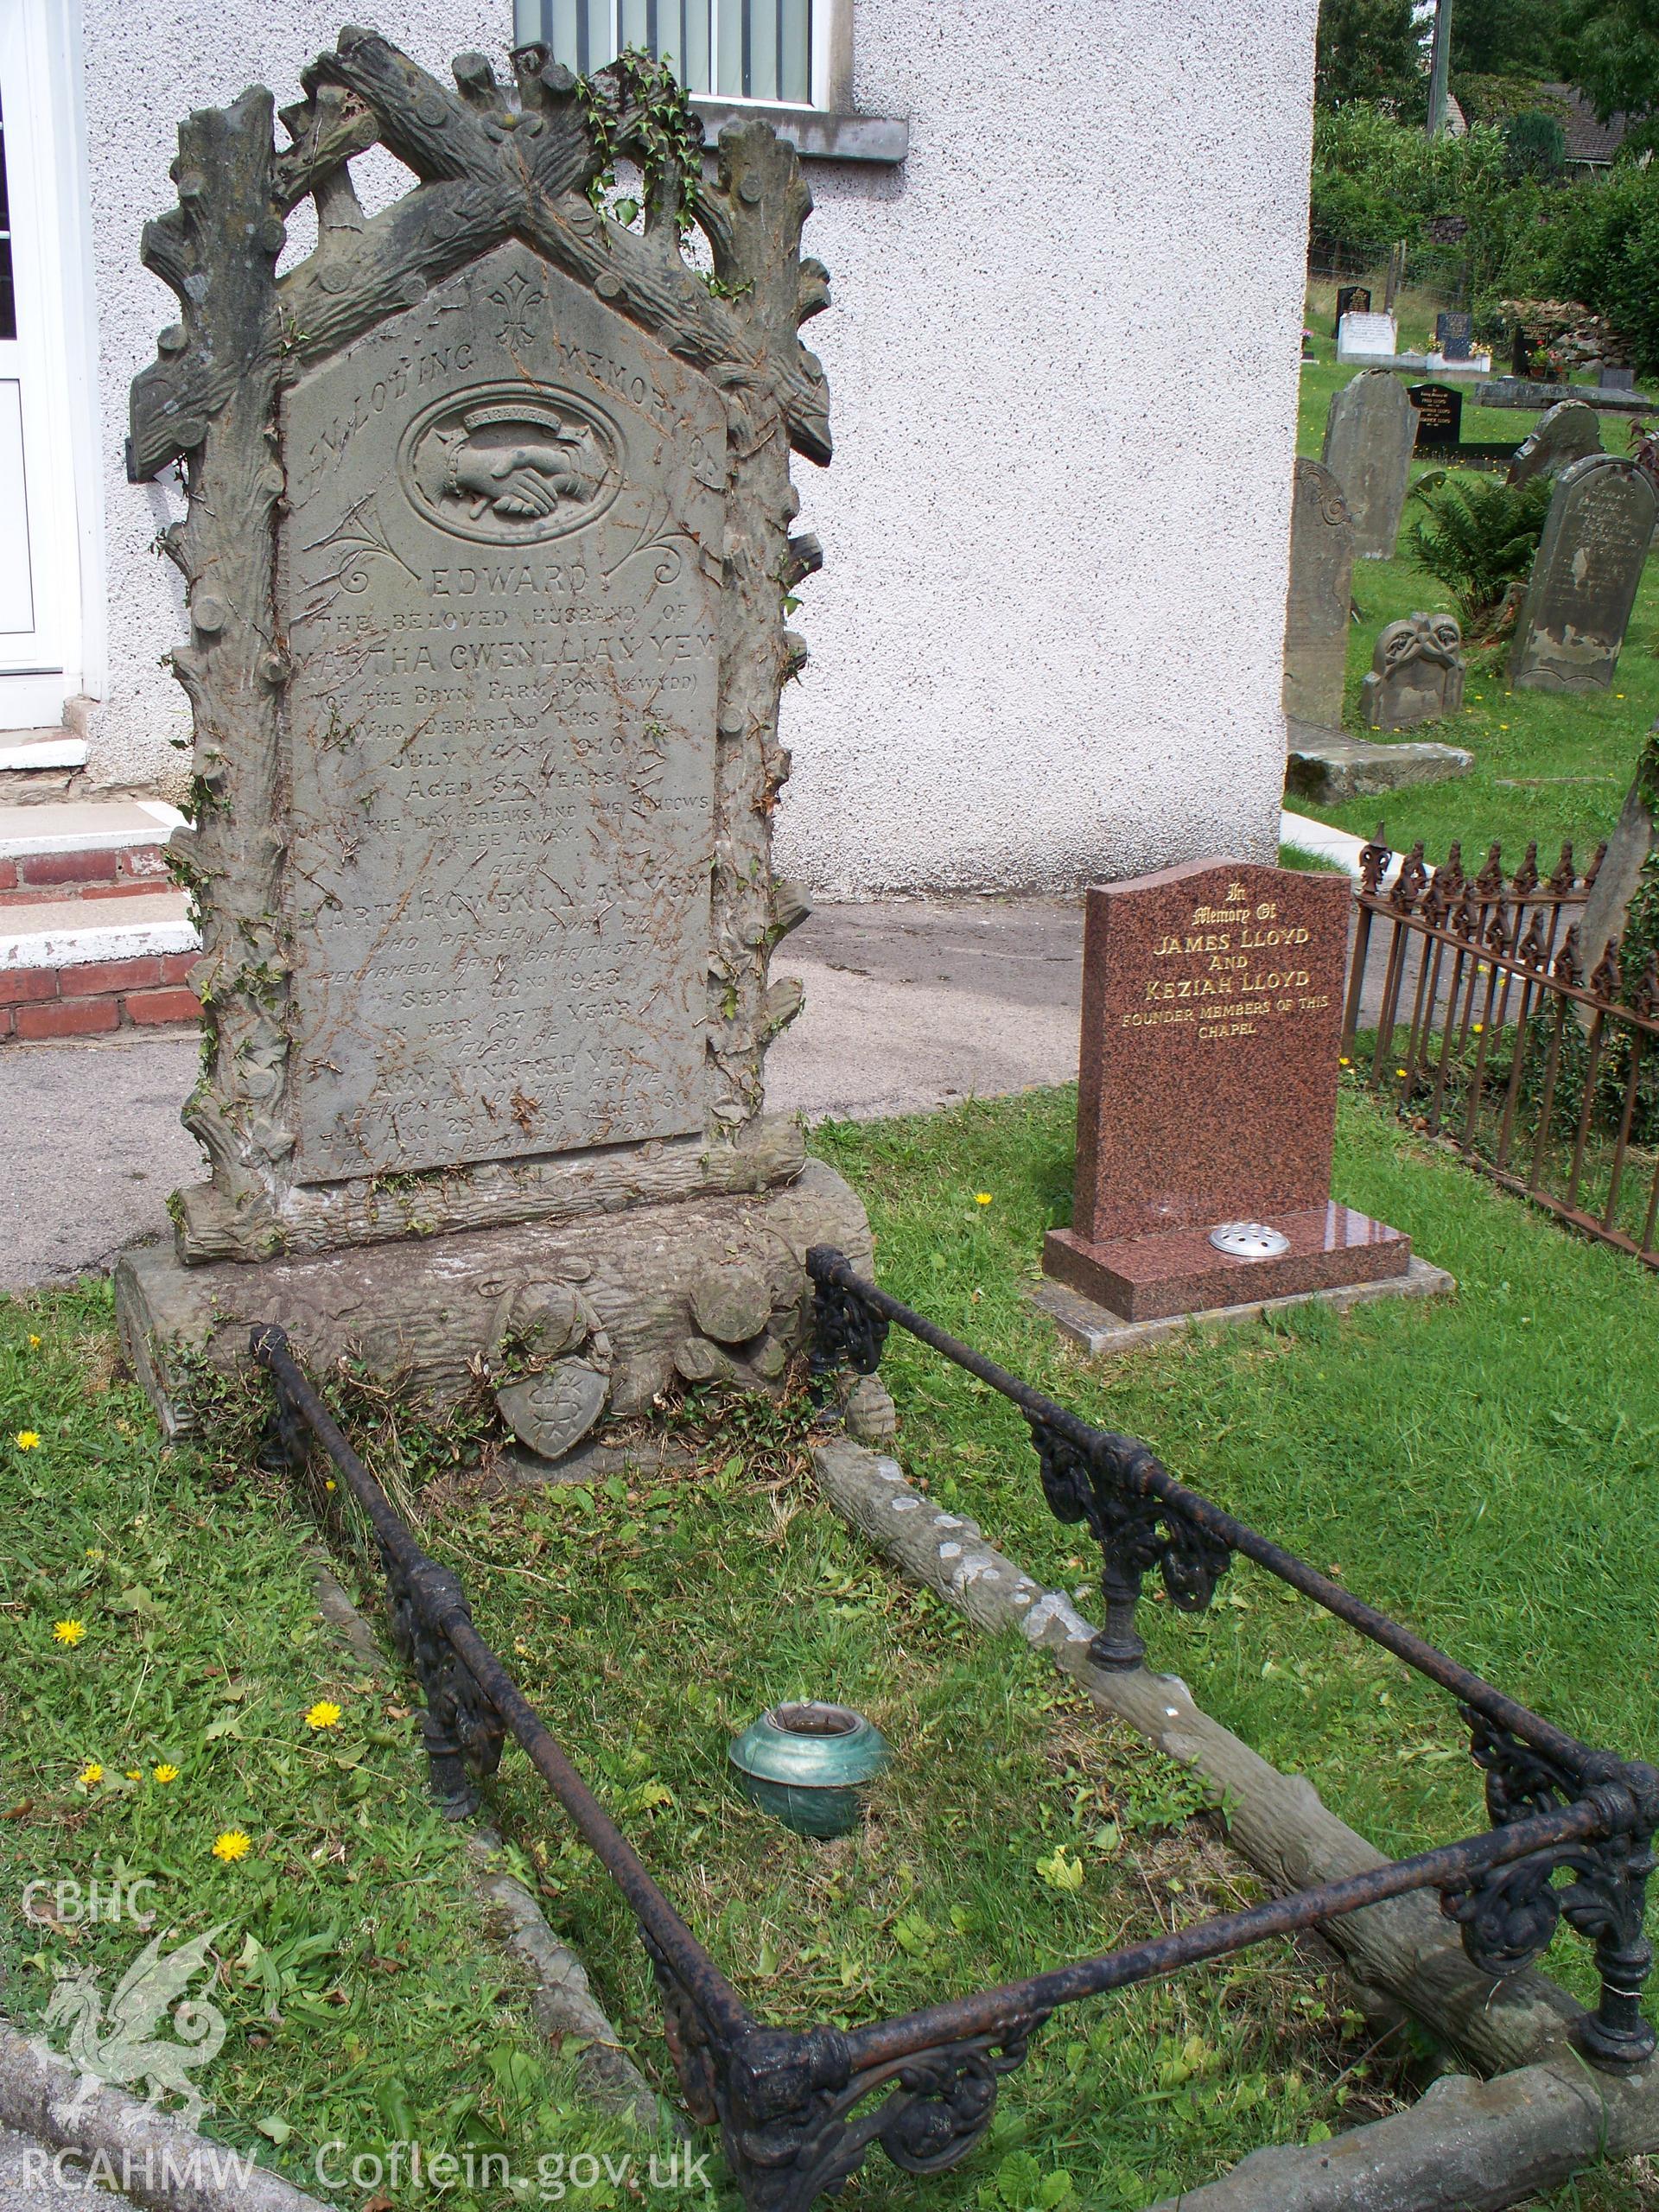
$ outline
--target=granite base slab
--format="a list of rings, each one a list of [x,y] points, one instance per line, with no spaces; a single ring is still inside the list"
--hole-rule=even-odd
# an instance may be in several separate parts
[[[1414,1255],[1405,1274],[1334,1289],[1300,1292],[1140,1321],[1127,1321],[1058,1281],[1046,1280],[1027,1287],[1030,1302],[1054,1323],[1060,1333],[1091,1357],[1106,1357],[1179,1337],[1191,1329],[1225,1328],[1262,1319],[1266,1315],[1317,1303],[1337,1313],[1382,1298],[1447,1296],[1457,1290],[1457,1281],[1448,1272]]]
[[[1275,1257],[1245,1260],[1221,1251],[1211,1242],[1210,1225],[1090,1244],[1065,1229],[1048,1231],[1043,1252],[1043,1272],[1127,1321],[1144,1321],[1282,1295],[1333,1288],[1406,1274],[1411,1258],[1409,1236],[1333,1200],[1322,1206],[1262,1217],[1287,1239],[1287,1249]]]

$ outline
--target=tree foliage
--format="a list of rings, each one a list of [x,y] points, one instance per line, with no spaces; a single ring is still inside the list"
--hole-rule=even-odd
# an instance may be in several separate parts
[[[1356,100],[1390,105],[1418,118],[1426,110],[1421,29],[1414,18],[1413,0],[1319,0],[1315,72],[1315,99],[1323,108],[1338,108]]]
[[[1503,128],[1510,173],[1516,181],[1530,175],[1544,181],[1552,181],[1560,175],[1566,162],[1567,142],[1562,125],[1554,117],[1535,108],[1513,115]]]
[[[1547,81],[1571,70],[1570,46],[1562,24],[1562,0],[1452,0],[1450,60],[1452,76],[1479,75]]]
[[[1622,161],[1607,175],[1564,182],[1547,182],[1516,159],[1513,136],[1492,126],[1474,125],[1465,137],[1427,141],[1422,132],[1370,103],[1358,102],[1315,115],[1309,235],[1317,253],[1341,253],[1353,266],[1378,266],[1396,238],[1407,240],[1415,276],[1448,287],[1465,277],[1478,318],[1484,305],[1508,297],[1577,300],[1612,325],[1635,366],[1645,375],[1659,373],[1659,164]],[[1435,226],[1451,216],[1466,226],[1450,245],[1436,242]]]
[[[1573,41],[1571,79],[1590,101],[1604,122],[1618,112],[1630,118],[1634,127],[1629,143],[1652,148],[1659,145],[1659,0],[1565,0],[1562,22]]]

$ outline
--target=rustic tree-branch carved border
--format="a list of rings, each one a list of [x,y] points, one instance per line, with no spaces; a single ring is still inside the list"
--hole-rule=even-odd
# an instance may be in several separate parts
[[[624,63],[584,86],[535,46],[515,52],[511,87],[476,54],[457,58],[452,92],[376,33],[349,29],[302,74],[305,99],[282,111],[289,144],[273,144],[274,100],[258,87],[180,126],[176,208],[145,226],[143,258],[178,295],[182,313],[132,387],[128,474],[137,482],[178,464],[188,512],[162,539],[187,580],[192,637],[172,657],[195,721],[192,824],[173,840],[175,871],[195,896],[203,930],[204,1072],[184,1116],[211,1161],[211,1182],[181,1194],[175,1217],[182,1259],[241,1258],[539,1217],[697,1191],[762,1188],[799,1166],[798,1138],[760,1119],[764,1049],[800,1003],[795,986],[768,986],[769,950],[803,911],[777,891],[770,865],[769,816],[789,766],[777,734],[779,691],[805,655],[783,620],[785,596],[821,559],[815,540],[789,537],[798,502],[788,476],[791,448],[823,464],[830,455],[826,379],[798,328],[829,302],[825,271],[798,251],[810,198],[794,153],[761,124],[728,128],[691,211],[715,259],[710,286],[682,252],[679,176],[656,164],[641,232],[625,227],[588,197],[608,158],[647,152],[638,75]],[[282,741],[289,661],[274,581],[284,481],[276,421],[283,388],[505,241],[517,238],[710,379],[726,398],[728,448],[709,1019],[714,1101],[703,1137],[387,1179],[306,1185],[294,1175],[290,1128]],[[378,143],[413,171],[412,189],[372,218],[359,206],[349,164]],[[287,215],[309,195],[319,223],[314,252],[278,277]]]

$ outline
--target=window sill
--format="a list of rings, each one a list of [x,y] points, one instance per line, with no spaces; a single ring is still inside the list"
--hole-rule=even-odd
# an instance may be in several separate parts
[[[805,159],[897,165],[907,157],[909,132],[907,118],[890,118],[850,113],[840,113],[753,101],[734,101],[694,97],[691,103],[712,143],[726,124],[757,120],[768,124]]]

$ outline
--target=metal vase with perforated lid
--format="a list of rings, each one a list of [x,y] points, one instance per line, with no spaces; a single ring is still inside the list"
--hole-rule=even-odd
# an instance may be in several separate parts
[[[862,1789],[888,1762],[888,1747],[880,1732],[863,1715],[841,1705],[816,1702],[784,1702],[760,1716],[729,1747],[728,1756],[745,1791],[760,1808],[800,1834],[830,1838],[848,1832],[857,1821]]]

